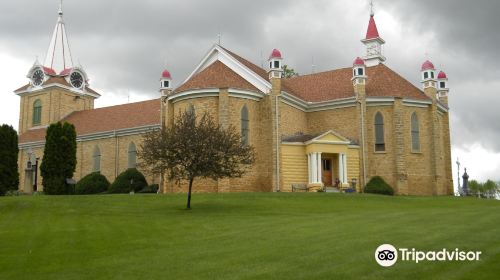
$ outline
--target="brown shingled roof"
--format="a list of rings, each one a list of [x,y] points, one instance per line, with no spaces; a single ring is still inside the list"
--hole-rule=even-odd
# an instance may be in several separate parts
[[[71,87],[71,86],[65,79],[65,78],[58,76],[53,76],[55,77],[51,77],[46,81],[45,81],[44,85],[55,84],[59,84],[65,86]],[[30,84],[28,84],[14,91],[15,93],[26,90],[29,88]],[[87,86],[86,91],[87,91],[94,94],[101,95],[98,93],[94,90],[88,87]]]
[[[137,127],[152,125],[156,125],[160,123],[160,99],[156,99],[146,101],[127,104],[101,108],[91,110],[77,111],[72,113],[62,120],[74,124],[76,129],[77,135],[83,135]],[[44,140],[45,136],[46,128],[29,130],[19,136],[19,143],[25,143]]]
[[[354,92],[351,80],[352,76],[352,68],[344,68],[330,71],[295,77],[283,80],[283,89],[289,93],[309,102],[319,102],[354,97]],[[366,87],[367,96],[372,97],[395,97],[408,98],[422,100],[427,100],[428,98],[423,92],[408,81],[383,64],[372,67],[368,67],[366,71],[368,77]]]
[[[231,51],[227,49],[222,47],[222,48],[237,60],[255,73],[263,78],[263,79],[268,80],[269,80],[269,76],[267,71],[266,70],[247,60],[238,55]]]
[[[354,96],[353,87],[351,82],[352,74],[352,68],[346,68],[325,72],[317,73],[309,75],[305,75],[286,79],[283,79],[282,86],[285,91],[298,97],[303,100],[311,102],[317,102],[345,98]]]
[[[424,92],[415,86],[407,80],[395,72],[384,64],[373,67],[368,67],[367,72],[368,78],[366,88],[367,96],[372,97],[394,97],[407,98],[421,100],[427,100],[429,99]]]
[[[176,89],[175,92],[180,92],[193,89],[210,88],[232,88],[245,89],[255,91],[259,91],[256,87],[244,79],[220,61],[216,61],[202,71],[193,76],[193,77]]]

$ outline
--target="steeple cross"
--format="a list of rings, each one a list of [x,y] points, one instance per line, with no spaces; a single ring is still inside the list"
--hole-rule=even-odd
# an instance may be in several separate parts
[[[60,14],[62,17],[63,13],[63,0],[60,0],[59,12],[59,16]]]
[[[373,0],[370,0],[370,15],[373,16],[374,14],[374,7]]]

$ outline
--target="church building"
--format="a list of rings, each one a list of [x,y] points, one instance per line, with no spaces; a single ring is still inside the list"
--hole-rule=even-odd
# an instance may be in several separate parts
[[[174,89],[171,73],[167,70],[160,74],[158,99],[94,109],[94,101],[102,95],[90,87],[88,76],[83,67],[73,64],[61,8],[59,14],[47,55],[43,64],[36,60],[28,73],[29,83],[14,92],[20,96],[19,149],[20,190],[29,193],[43,190],[40,178],[34,178],[33,167],[26,163],[42,162],[47,127],[54,122],[65,121],[75,125],[77,133],[77,165],[74,177],[77,181],[89,173],[99,171],[112,182],[121,172],[137,166],[137,153],[145,132],[171,126],[181,111],[192,110],[196,115],[207,111],[224,127],[234,126],[241,134],[241,141],[256,148],[256,161],[244,177],[218,180],[205,179],[195,180],[193,190],[200,192],[216,192],[293,191],[292,186],[300,186],[312,191],[327,186],[334,186],[340,189],[353,188],[360,193],[372,176],[381,176],[401,195],[453,195],[448,104],[448,81],[445,73],[436,70],[432,62],[426,60],[420,69],[421,87],[417,87],[386,66],[382,46],[385,42],[379,34],[373,12],[369,18],[367,33],[361,41],[366,47],[365,56],[353,58],[353,64],[344,68],[301,76],[285,77],[283,67],[287,57],[276,49],[272,50],[265,69],[219,45],[213,45],[187,78]],[[142,170],[150,183],[160,184],[160,191],[164,193],[187,191],[187,182],[169,182]]]

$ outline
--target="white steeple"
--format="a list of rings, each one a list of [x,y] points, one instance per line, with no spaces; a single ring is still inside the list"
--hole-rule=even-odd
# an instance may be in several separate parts
[[[374,17],[373,4],[373,1],[370,2],[371,9],[370,12],[370,18],[368,27],[365,39],[360,41],[366,46],[366,54],[363,58],[365,61],[367,67],[375,66],[385,61],[386,59],[382,53],[382,46],[386,42],[380,37],[375,21]]]
[[[53,69],[59,73],[65,69],[69,69],[73,67],[73,63],[70,49],[65,27],[65,24],[63,19],[62,0],[61,0],[58,13],[58,18],[47,53],[44,64],[44,66]]]

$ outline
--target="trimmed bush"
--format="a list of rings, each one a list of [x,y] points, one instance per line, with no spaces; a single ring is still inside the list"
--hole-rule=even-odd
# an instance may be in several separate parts
[[[148,186],[148,184],[143,174],[135,168],[130,168],[120,174],[111,185],[109,189],[109,193],[128,193],[131,191],[138,192]]]
[[[384,181],[382,177],[378,176],[376,176],[371,178],[367,185],[365,186],[364,191],[366,193],[378,194],[387,195],[394,195],[394,191],[392,187]]]
[[[110,184],[106,177],[98,172],[94,172],[87,175],[80,180],[76,185],[76,191],[75,189],[76,194],[96,194],[100,193],[107,192],[110,186]]]
[[[45,194],[56,195],[71,194],[72,188],[66,184],[66,178],[73,178],[73,175],[76,168],[76,151],[77,147],[76,142],[76,131],[74,125],[65,122],[63,123],[59,122],[50,125],[47,130],[43,159],[40,166],[40,170],[42,178],[42,183]]]
[[[150,185],[146,187],[139,191],[139,193],[157,193],[159,188],[159,185],[157,184],[153,184],[151,185]]]

